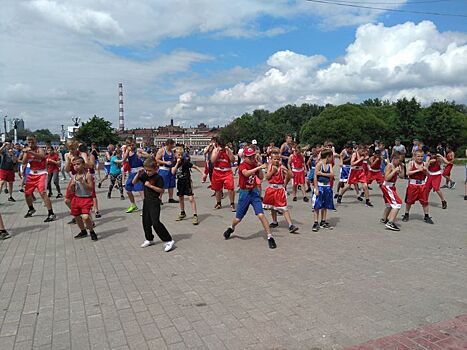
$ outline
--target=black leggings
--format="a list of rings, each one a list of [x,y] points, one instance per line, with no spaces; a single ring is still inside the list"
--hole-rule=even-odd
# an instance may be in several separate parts
[[[152,232],[152,227],[154,230],[158,236],[163,242],[167,242],[172,241],[172,237],[164,225],[160,220],[160,202],[158,201],[144,199],[143,206],[143,215],[142,219],[145,236],[146,240],[150,241],[154,240],[154,236]]]
[[[48,173],[47,180],[47,187],[48,193],[52,194],[52,189],[51,187],[52,179],[58,193],[59,193],[60,195],[61,191],[59,183],[59,172],[56,172],[52,173]]]
[[[122,175],[123,174],[115,175],[110,174],[110,183],[111,181],[108,192],[110,195],[114,187],[116,182],[118,184],[118,188],[120,192],[121,195],[123,195]]]

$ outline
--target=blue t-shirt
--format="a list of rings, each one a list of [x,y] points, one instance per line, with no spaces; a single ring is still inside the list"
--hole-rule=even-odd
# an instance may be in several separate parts
[[[113,156],[111,158],[110,170],[110,174],[113,175],[117,175],[117,176],[121,174],[121,169],[120,164],[119,164],[114,161],[123,159],[121,157]]]

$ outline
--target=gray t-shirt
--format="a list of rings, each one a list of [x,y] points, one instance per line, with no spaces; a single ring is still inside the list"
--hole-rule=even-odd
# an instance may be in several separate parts
[[[393,148],[394,151],[399,153],[400,154],[404,154],[402,155],[406,154],[406,150],[404,145],[400,144],[401,145],[395,145]]]

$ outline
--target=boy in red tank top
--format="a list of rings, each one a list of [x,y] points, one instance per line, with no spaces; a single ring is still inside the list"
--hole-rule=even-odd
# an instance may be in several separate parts
[[[267,235],[269,248],[274,250],[276,247],[276,243],[271,232],[268,222],[264,214],[261,197],[257,186],[256,177],[262,180],[263,178],[263,170],[266,166],[266,164],[261,165],[256,162],[256,150],[250,147],[244,148],[244,160],[239,167],[239,182],[240,192],[236,214],[231,226],[227,228],[223,235],[226,240],[229,239],[235,228],[242,220],[246,214],[251,204]]]
[[[405,178],[404,169],[400,163],[400,155],[395,152],[392,156],[392,161],[385,167],[384,181],[381,187],[383,197],[386,207],[383,213],[383,217],[380,223],[384,223],[387,229],[395,231],[400,231],[400,229],[394,222],[401,207],[402,201],[396,191],[395,184],[398,178]]]
[[[285,181],[292,176],[292,175],[289,169],[282,165],[281,157],[279,152],[271,154],[271,161],[269,162],[266,175],[269,185],[265,192],[263,200],[263,205],[264,209],[271,209],[272,222],[268,225],[272,228],[278,227],[277,214],[279,210],[283,211],[284,217],[287,221],[290,233],[296,233],[298,229],[292,222],[289,210],[287,208],[287,197],[285,189]]]
[[[28,147],[27,145],[23,150],[24,155],[23,160],[23,171],[25,171],[28,161],[30,165],[30,171],[26,185],[24,190],[26,202],[29,208],[27,214],[23,217],[27,218],[32,216],[36,211],[33,205],[33,200],[32,196],[35,190],[37,189],[44,202],[45,205],[48,211],[48,215],[44,222],[50,222],[55,220],[56,218],[52,208],[52,204],[46,192],[47,175],[46,162],[46,153],[44,149],[38,147],[36,139],[34,135],[30,135],[27,138]]]
[[[442,209],[447,209],[447,203],[442,192],[440,188],[442,177],[441,163],[447,164],[448,162],[444,156],[436,152],[429,152],[427,157],[426,164],[428,172],[427,182],[426,183],[427,199],[429,199],[430,191],[432,190],[437,193],[441,201]]]
[[[211,155],[211,161],[214,166],[211,182],[211,189],[215,191],[216,201],[215,209],[221,209],[222,205],[221,202],[223,189],[227,190],[230,201],[230,205],[232,212],[236,212],[235,203],[234,179],[231,165],[235,162],[235,157],[230,149],[225,144],[223,140],[216,142],[215,147]]]
[[[428,213],[429,209],[427,193],[425,189],[426,181],[426,175],[428,170],[423,161],[423,156],[424,154],[422,150],[416,150],[413,154],[413,159],[408,163],[407,170],[408,168],[407,174],[409,178],[408,187],[407,187],[405,200],[406,206],[405,213],[402,219],[403,223],[409,221],[409,213],[412,205],[418,200],[422,206],[424,214],[424,220],[426,223],[433,224],[432,220]]]
[[[451,179],[451,173],[454,163],[455,155],[451,146],[447,144],[446,149],[446,155],[445,159],[447,160],[447,164],[446,164],[442,175],[446,180],[446,184],[441,188],[448,188],[453,189],[457,183]]]
[[[290,155],[288,162],[288,167],[292,174],[292,178],[293,182],[292,191],[293,201],[297,201],[297,190],[298,186],[301,186],[301,190],[303,197],[303,202],[308,202],[309,198],[306,196],[305,183],[305,163],[303,154],[301,149],[299,145],[295,145],[292,149],[292,155]]]

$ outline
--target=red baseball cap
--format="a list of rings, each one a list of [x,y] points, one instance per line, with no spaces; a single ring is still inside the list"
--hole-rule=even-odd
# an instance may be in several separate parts
[[[244,153],[243,153],[245,157],[249,157],[255,155],[256,153],[256,152],[253,148],[249,147],[248,147],[244,149]]]

